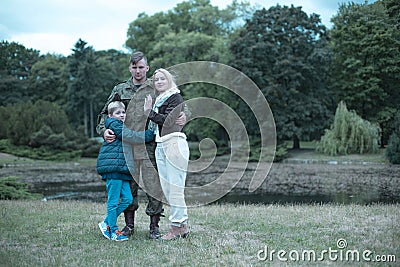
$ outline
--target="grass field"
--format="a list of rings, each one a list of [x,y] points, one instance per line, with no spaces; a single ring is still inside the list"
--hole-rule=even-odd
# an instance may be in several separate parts
[[[102,220],[105,212],[105,204],[75,201],[0,201],[1,214],[0,221],[0,266],[299,266],[399,266],[400,256],[400,205],[262,205],[211,205],[188,209],[192,233],[188,239],[167,242],[147,240],[148,218],[144,212],[144,204],[138,209],[135,236],[128,241],[120,243],[107,240],[101,236],[97,223]],[[166,218],[162,220],[161,231],[165,233],[168,229],[168,222]],[[388,262],[378,263],[379,258]],[[166,214],[170,213],[167,206]],[[357,255],[361,258],[357,262]]]
[[[343,155],[331,156],[320,153],[315,151],[316,143],[315,141],[305,142],[307,141],[301,141],[300,144],[301,149],[289,149],[288,158],[293,158],[301,160],[327,161],[352,162],[357,163],[361,162],[378,163],[389,163],[389,162],[385,155],[385,149],[379,149],[378,153],[362,154],[355,154]],[[286,141],[287,148],[291,148],[293,146],[293,142],[289,141]]]

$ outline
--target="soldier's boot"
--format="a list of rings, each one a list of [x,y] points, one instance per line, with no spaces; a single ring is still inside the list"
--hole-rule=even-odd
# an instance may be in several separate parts
[[[134,230],[134,229],[135,211],[130,210],[126,210],[124,211],[125,223],[126,224],[125,226],[122,230],[121,233],[126,236],[130,236],[133,234]]]
[[[150,216],[150,225],[149,238],[152,239],[157,239],[161,237],[161,235],[159,229],[160,214],[156,214],[158,215],[154,215]]]

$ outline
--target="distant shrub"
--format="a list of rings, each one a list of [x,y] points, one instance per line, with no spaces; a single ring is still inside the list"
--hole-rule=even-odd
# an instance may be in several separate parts
[[[344,102],[342,100],[337,107],[333,124],[329,130],[325,130],[324,136],[322,136],[320,142],[317,144],[316,151],[333,156],[338,155],[342,155],[356,153],[377,153],[378,151],[379,127],[373,124],[357,115],[355,111],[348,111]]]
[[[390,136],[387,148],[386,149],[386,155],[389,161],[393,164],[400,164],[400,112],[398,112],[395,119],[395,128],[393,132]]]
[[[2,139],[0,142],[0,152],[2,152],[15,155],[20,157],[24,157],[34,159],[46,160],[63,161],[68,161],[74,159],[80,158],[82,151],[78,150],[72,150],[68,151],[58,150],[53,149],[46,146],[36,147],[37,148],[21,145],[17,146],[12,144],[9,139]]]
[[[2,125],[0,132],[0,146],[0,151],[23,157],[27,157],[35,159],[52,160],[62,161],[74,159],[82,156],[87,157],[96,157],[101,145],[98,141],[91,140],[78,130],[72,131],[68,121],[67,115],[61,107],[55,103],[39,100],[34,103],[28,102],[22,102],[6,105],[8,106],[0,106]]]
[[[58,105],[47,101],[40,100],[34,103],[28,102],[22,102],[11,105],[7,105],[6,109],[10,110],[11,115],[8,119],[8,123],[6,124],[7,132],[7,138],[15,145],[30,145],[32,136],[38,135],[38,131],[42,136],[47,133],[56,134],[62,134],[66,136],[70,136],[71,132],[67,116],[62,108]],[[46,130],[42,128],[46,126]]]
[[[36,199],[41,198],[41,194],[35,194],[28,192],[28,185],[25,183],[18,181],[18,178],[14,176],[11,176],[7,177],[1,177],[0,180],[0,198],[1,200],[22,199]]]

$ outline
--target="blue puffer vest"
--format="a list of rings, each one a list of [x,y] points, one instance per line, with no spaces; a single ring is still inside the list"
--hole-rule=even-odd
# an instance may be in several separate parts
[[[154,140],[154,132],[149,130],[138,132],[133,131],[124,126],[122,121],[114,118],[107,117],[105,124],[106,128],[112,130],[116,136],[115,141],[108,143],[104,141],[100,150],[97,162],[97,172],[105,179],[115,179],[132,180],[131,173],[134,173],[134,166],[133,159],[132,144],[148,142]],[[122,140],[123,137],[124,143]]]
[[[118,179],[129,180],[130,173],[129,168],[131,168],[133,174],[133,157],[129,158],[132,154],[131,149],[125,149],[125,153],[127,157],[130,166],[128,167],[127,162],[125,158],[122,139],[123,122],[114,118],[108,117],[105,122],[106,129],[111,129],[115,133],[116,137],[115,141],[108,143],[104,141],[100,150],[97,161],[97,172],[104,177],[102,179],[109,178]]]

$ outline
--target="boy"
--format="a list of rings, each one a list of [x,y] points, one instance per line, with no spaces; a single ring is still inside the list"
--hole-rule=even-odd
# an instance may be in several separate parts
[[[111,130],[115,133],[116,137],[115,141],[108,143],[104,141],[100,150],[97,162],[97,171],[106,182],[107,196],[107,215],[103,222],[100,222],[98,225],[104,237],[116,241],[125,241],[129,239],[118,230],[117,221],[118,216],[133,202],[129,181],[133,180],[131,173],[133,173],[133,155],[131,149],[124,149],[125,143],[141,143],[153,140],[154,136],[153,131],[148,130],[144,132],[135,132],[130,130],[123,125],[126,116],[125,109],[125,105],[119,101],[113,101],[107,106],[108,114],[105,123],[106,128]]]

